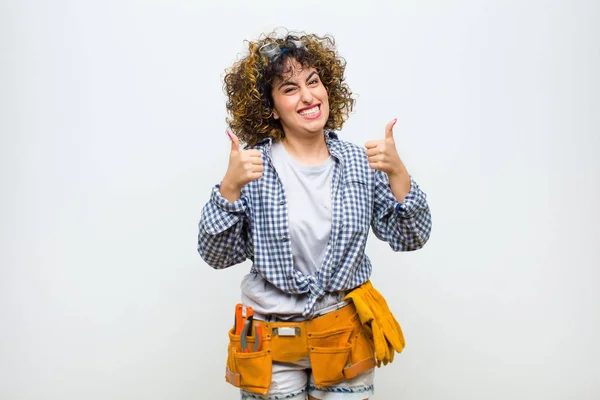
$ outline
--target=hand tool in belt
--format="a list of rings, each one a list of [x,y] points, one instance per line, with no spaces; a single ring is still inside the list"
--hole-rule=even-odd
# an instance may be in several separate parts
[[[248,347],[247,337],[252,335],[254,312],[251,306],[243,306],[241,309],[241,315],[238,319],[236,315],[236,325],[235,329],[236,333],[240,330],[239,327],[243,326],[240,333],[240,344],[242,351],[247,353],[251,351]],[[253,352],[259,351],[262,343],[262,325],[259,323],[254,323],[254,339],[255,337]]]
[[[234,335],[241,335],[244,328],[246,324],[248,318],[253,318],[254,312],[251,306],[245,306],[239,302],[235,307],[234,330]]]
[[[238,303],[235,308],[234,327],[234,334],[236,335],[240,335],[244,326],[245,318],[244,306],[240,303]]]
[[[252,319],[246,320],[246,327],[242,333],[240,339],[240,345],[242,349],[242,352],[246,353],[251,352],[255,352],[259,351],[262,343],[262,325],[258,322],[254,323],[254,336],[255,340],[253,349],[251,351],[248,347],[247,337],[249,336],[252,331]]]

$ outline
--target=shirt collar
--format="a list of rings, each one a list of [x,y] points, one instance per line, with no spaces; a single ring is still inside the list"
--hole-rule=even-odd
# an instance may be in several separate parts
[[[341,160],[340,150],[341,144],[337,133],[329,130],[324,131],[326,144],[329,150],[330,154],[336,158]],[[271,137],[267,137],[257,142],[255,146],[251,146],[254,148],[261,148],[265,150],[266,155],[270,156],[273,139]]]

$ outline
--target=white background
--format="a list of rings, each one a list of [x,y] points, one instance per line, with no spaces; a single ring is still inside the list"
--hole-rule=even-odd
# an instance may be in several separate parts
[[[237,399],[237,390],[223,381],[227,335],[248,263],[223,271],[212,271],[196,253],[197,222],[212,186],[222,178],[228,159],[222,74],[245,49],[244,41],[279,26],[321,34],[332,33],[348,63],[347,82],[359,97],[356,108],[340,136],[357,143],[384,137],[385,123],[398,116],[395,134],[405,164],[429,197],[434,223],[432,238],[423,251],[397,254],[373,237],[367,248],[374,264],[373,283],[384,293],[404,330],[408,345],[394,363],[377,371],[375,399],[600,399],[600,246],[600,161],[600,4],[596,1],[467,1],[329,2],[134,0],[85,1],[2,1],[0,5],[0,111],[1,153],[0,398],[4,400]]]

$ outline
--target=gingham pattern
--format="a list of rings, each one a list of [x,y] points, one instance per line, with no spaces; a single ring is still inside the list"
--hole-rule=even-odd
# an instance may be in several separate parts
[[[221,196],[218,185],[213,188],[210,199],[203,208],[199,225],[198,250],[203,259],[213,268],[222,269],[242,262],[247,259],[253,260],[252,270],[256,271],[275,286],[287,293],[309,293],[309,298],[303,313],[304,317],[311,315],[314,304],[324,293],[351,289],[367,281],[372,271],[371,262],[364,252],[370,225],[376,237],[389,243],[394,251],[409,251],[421,248],[429,238],[431,227],[431,216],[425,195],[411,177],[411,189],[402,203],[398,203],[392,194],[386,173],[369,168],[365,150],[356,145],[340,140],[335,132],[326,132],[326,143],[335,162],[332,183],[332,229],[323,263],[315,276],[307,276],[294,269],[288,226],[286,194],[270,159],[271,139],[265,139],[253,147],[263,152],[264,170],[261,178],[248,184],[243,188],[240,199],[231,203]]]

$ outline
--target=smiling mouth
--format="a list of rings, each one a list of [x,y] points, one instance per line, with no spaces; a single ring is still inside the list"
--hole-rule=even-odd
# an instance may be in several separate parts
[[[317,116],[319,113],[320,115],[320,105],[317,105],[313,107],[312,108],[303,110],[298,113],[301,115],[306,117],[310,117]]]

